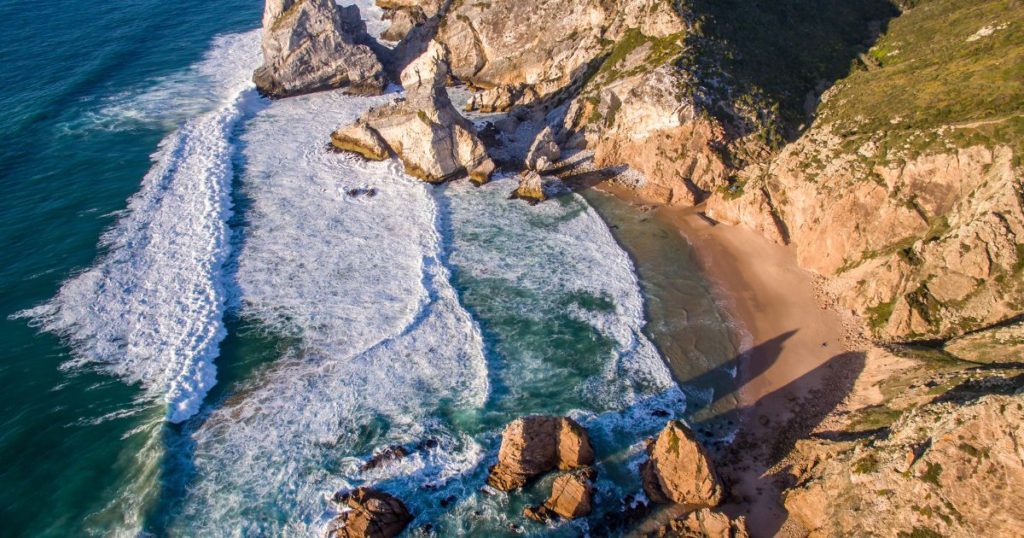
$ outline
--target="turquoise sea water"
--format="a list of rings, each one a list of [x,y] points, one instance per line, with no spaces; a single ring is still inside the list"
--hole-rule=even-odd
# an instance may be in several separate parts
[[[0,92],[5,143],[0,150],[0,253],[0,334],[4,343],[0,372],[0,534],[7,536],[125,535],[220,536],[320,535],[335,512],[328,497],[341,488],[370,484],[401,496],[417,516],[415,527],[429,527],[439,535],[576,534],[605,528],[605,515],[638,489],[635,470],[644,437],[688,408],[646,329],[644,301],[633,264],[589,202],[574,194],[534,207],[506,200],[515,183],[508,177],[479,189],[462,182],[436,188],[406,178],[395,163],[368,163],[324,150],[329,131],[395,95],[361,99],[333,92],[270,103],[257,97],[247,81],[257,58],[261,2],[6,2],[0,3],[0,62],[9,81]],[[522,519],[521,508],[542,496],[546,480],[519,494],[489,496],[479,492],[505,423],[528,413],[570,414],[588,426],[598,448],[601,509],[585,521],[546,528]],[[375,451],[393,443],[414,449],[411,457],[370,471],[361,466]],[[728,346],[690,359],[708,370]],[[351,197],[352,188],[373,188],[376,196]],[[695,281],[694,300],[711,301]]]

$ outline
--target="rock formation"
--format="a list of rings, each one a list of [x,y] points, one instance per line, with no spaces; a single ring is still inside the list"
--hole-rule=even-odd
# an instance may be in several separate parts
[[[524,510],[524,516],[542,523],[555,518],[575,519],[589,515],[593,509],[592,502],[596,472],[592,467],[585,467],[574,471],[564,473],[555,478],[550,495],[542,505],[535,507],[529,507]]]
[[[368,39],[357,6],[340,7],[332,0],[267,0],[263,20],[263,46],[264,64],[256,70],[253,78],[259,91],[265,95],[278,98],[346,86],[351,93],[376,94],[383,90],[385,83],[382,66],[373,51],[362,42]]]
[[[605,52],[609,41],[618,41],[631,28],[639,28],[644,34],[659,37],[680,31],[684,23],[670,3],[653,0],[632,0],[611,3],[598,0],[583,0],[567,10],[564,3],[556,0],[537,0],[524,9],[522,2],[510,0],[495,0],[487,3],[455,2],[441,26],[438,37],[452,52],[453,75],[472,86],[491,92],[478,101],[484,109],[503,110],[515,105],[527,104],[579,82],[583,79],[591,63]]]
[[[530,170],[520,174],[519,184],[515,191],[512,193],[511,198],[516,199],[522,199],[534,204],[546,200],[542,176],[535,171]]]
[[[745,518],[730,519],[728,515],[704,508],[690,513],[684,518],[671,521],[655,535],[659,537],[698,538],[748,538]]]
[[[801,448],[811,465],[797,476],[797,485],[786,493],[785,505],[792,519],[813,536],[1011,536],[1024,527],[1024,506],[1019,501],[1019,492],[1024,491],[1024,429],[1024,394],[987,396],[965,404],[950,401],[927,405],[909,412],[890,428],[888,437],[873,442],[824,445],[806,441]]]
[[[586,430],[573,420],[566,417],[530,416],[518,419],[507,426],[503,432],[497,464],[491,468],[487,481],[490,486],[503,491],[510,491],[522,487],[532,479],[555,469],[570,470],[594,464],[594,454]]]
[[[528,151],[525,162],[525,167],[530,170],[535,170],[539,172],[545,171],[549,165],[558,161],[560,157],[561,152],[559,147],[555,140],[551,126],[547,126],[537,136]]]
[[[648,447],[649,460],[642,465],[641,472],[644,489],[648,497],[655,503],[673,503],[700,506],[716,506],[722,501],[723,489],[712,463],[705,451],[688,428],[678,421],[671,421]]]
[[[403,503],[392,495],[367,488],[359,488],[342,496],[339,500],[347,509],[332,524],[328,534],[329,538],[388,538],[396,536],[401,533],[413,518]]]
[[[370,159],[384,159],[392,152],[401,160],[407,173],[428,182],[441,182],[467,175],[473,180],[479,182],[487,181],[495,168],[477,134],[473,124],[461,116],[451,103],[444,86],[449,76],[444,47],[435,41],[431,43],[426,52],[405,68],[400,77],[406,92],[405,99],[369,111],[353,124],[338,130],[332,136],[332,144],[339,149],[356,152]]]

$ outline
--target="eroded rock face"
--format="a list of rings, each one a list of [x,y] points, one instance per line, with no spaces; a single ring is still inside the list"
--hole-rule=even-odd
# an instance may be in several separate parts
[[[401,79],[406,91],[405,99],[369,111],[353,124],[338,130],[332,136],[332,144],[338,149],[356,152],[370,159],[382,159],[393,153],[402,161],[408,174],[429,182],[441,182],[467,175],[476,182],[487,181],[495,168],[477,134],[474,126],[456,111],[450,101],[444,86],[448,76],[444,46],[432,41],[426,52],[402,71]]]
[[[542,172],[552,164],[559,160],[561,153],[560,149],[555,140],[552,127],[548,126],[539,133],[529,149],[524,163],[527,169],[534,170]]]
[[[366,39],[365,28],[356,6],[340,7],[332,0],[267,0],[263,20],[263,42],[264,65],[257,69],[253,78],[259,91],[265,95],[277,98],[336,88],[346,87],[353,93],[376,94],[382,91],[386,83],[381,63],[369,47],[361,43]]]
[[[644,489],[649,498],[656,503],[672,503],[702,506],[716,506],[722,501],[723,489],[712,463],[705,451],[688,428],[679,421],[671,421],[648,448],[649,460],[641,468]]]
[[[349,509],[339,516],[332,524],[332,528],[328,533],[329,538],[389,538],[399,535],[413,518],[401,501],[386,493],[367,488],[359,488],[346,494],[339,501]]]
[[[684,22],[674,9],[672,3],[653,0],[630,0],[610,3],[597,0],[583,0],[566,9],[565,3],[557,0],[539,0],[527,6],[513,0],[495,0],[487,3],[455,2],[440,29],[438,38],[452,50],[452,70],[456,77],[478,88],[495,91],[493,96],[480,100],[487,108],[501,110],[515,104],[525,104],[569,86],[584,77],[588,65],[605,52],[609,41],[618,41],[630,29],[638,29],[648,35],[660,36],[682,31]]]
[[[565,417],[531,416],[518,419],[507,426],[503,433],[497,463],[491,470],[486,483],[501,491],[510,491],[522,487],[532,479],[555,469],[570,470],[594,464],[594,454],[586,430],[573,420]]]
[[[891,427],[889,436],[870,445],[855,444],[827,457],[813,459],[814,464],[799,475],[797,485],[786,492],[785,505],[791,518],[814,536],[893,536],[900,534],[955,536],[1007,536],[1017,534],[1024,525],[1024,506],[1019,501],[1019,492],[1024,490],[1024,431],[1020,426],[1024,418],[1024,393],[1013,396],[987,396],[966,404],[948,402],[926,405],[905,415]]]
[[[672,521],[658,532],[656,536],[663,537],[696,538],[748,538],[745,519],[741,517],[734,520],[725,514],[706,508],[690,513],[684,518]]]
[[[969,334],[951,341],[944,346],[945,350],[963,359],[974,362],[989,364],[999,364],[1024,363],[1024,322],[994,328],[976,333]]]
[[[540,522],[545,522],[554,518],[575,519],[589,515],[593,509],[592,501],[596,471],[591,467],[585,467],[578,470],[561,474],[553,481],[551,493],[545,503],[536,507],[529,507],[524,510],[525,516]]]

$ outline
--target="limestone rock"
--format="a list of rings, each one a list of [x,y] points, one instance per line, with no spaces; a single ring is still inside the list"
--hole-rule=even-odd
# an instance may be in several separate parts
[[[663,537],[696,538],[748,538],[745,517],[740,517],[734,520],[725,514],[704,508],[697,511],[689,513],[685,518],[672,521],[658,532],[656,536]]]
[[[347,508],[332,524],[332,528],[328,533],[329,538],[389,538],[399,535],[414,518],[401,501],[386,493],[367,488],[359,488],[344,495],[340,500]]]
[[[429,182],[440,182],[466,175],[478,182],[487,181],[495,168],[477,134],[473,124],[461,116],[452,105],[444,86],[449,75],[443,46],[435,41],[431,43],[426,52],[409,65],[400,76],[406,91],[406,98],[380,108],[372,109],[353,124],[338,130],[332,136],[332,143],[339,149],[356,152],[369,158],[380,159],[393,152],[402,161],[408,174]]]
[[[371,49],[362,43],[367,37],[357,6],[341,8],[332,0],[267,0],[264,13],[262,46],[265,63],[256,70],[253,78],[259,91],[265,95],[277,98],[335,88],[346,87],[353,93],[376,94],[383,90],[385,83],[382,66]]]
[[[716,506],[722,501],[723,489],[712,463],[704,449],[698,442],[691,431],[679,421],[671,421],[648,448],[649,461],[645,464],[642,475],[645,492],[652,501],[704,506]]]
[[[502,441],[498,456],[498,463],[492,467],[486,483],[498,490],[509,491],[522,487],[530,480],[553,469],[568,470],[593,465],[594,455],[586,430],[573,420],[565,417],[530,416],[518,419],[507,426],[502,435]]]
[[[551,493],[545,503],[536,507],[527,507],[524,511],[525,516],[536,521],[543,522],[556,518],[575,519],[589,515],[593,508],[592,501],[596,471],[591,467],[585,467],[578,470],[561,474],[553,481]]]
[[[555,140],[552,128],[548,126],[539,133],[528,151],[525,163],[526,168],[540,172],[543,172],[550,164],[558,161],[562,152]]]

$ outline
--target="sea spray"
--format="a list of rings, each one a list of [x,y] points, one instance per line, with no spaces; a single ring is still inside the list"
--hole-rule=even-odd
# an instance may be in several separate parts
[[[194,87],[195,92],[218,96],[207,111],[190,120],[166,137],[153,157],[154,165],[143,179],[141,190],[129,200],[127,208],[100,240],[105,252],[96,264],[64,283],[55,298],[43,305],[20,313],[43,329],[63,336],[72,345],[74,357],[65,367],[94,366],[129,383],[140,383],[149,396],[166,404],[166,420],[180,423],[196,412],[217,376],[213,362],[225,333],[222,319],[226,297],[222,273],[229,251],[233,146],[229,137],[255,98],[249,78],[252,69],[258,62],[258,31],[240,35],[219,39],[195,71],[206,75],[193,80],[215,85]],[[155,108],[175,108],[173,100]],[[123,105],[132,110],[139,109],[129,100]],[[139,102],[148,103],[152,100],[144,93]]]

